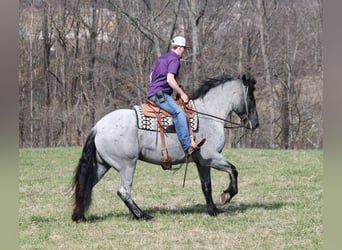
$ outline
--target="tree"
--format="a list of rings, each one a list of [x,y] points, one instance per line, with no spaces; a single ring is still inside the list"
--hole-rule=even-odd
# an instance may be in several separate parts
[[[269,107],[269,144],[270,148],[274,148],[274,126],[275,114],[274,107],[273,88],[271,80],[271,73],[269,55],[269,25],[270,15],[272,15],[267,8],[266,4],[264,0],[257,0],[257,11],[259,18],[259,23],[258,21],[260,36],[260,44],[262,55],[264,67],[264,72],[266,85],[268,89]],[[274,10],[277,8],[277,5],[272,5],[273,3],[269,2],[272,6],[268,7]]]
[[[48,1],[44,0],[43,3],[43,25],[42,31],[44,52],[43,61],[43,71],[45,86],[45,116],[46,120],[45,133],[45,145],[51,146],[50,138],[52,138],[51,129],[51,115],[50,111],[51,101],[51,85],[49,76],[50,60],[50,53],[52,41],[52,34],[51,30],[49,26],[50,26],[48,19],[50,14],[50,8]]]
[[[200,35],[199,29],[199,25],[200,21],[204,14],[207,4],[207,0],[186,0],[186,5],[188,12],[189,20],[190,18],[191,35],[192,47],[191,45],[192,51],[192,76],[190,80],[193,84],[192,88],[196,87],[196,85],[199,81],[199,73],[201,70],[201,64],[199,59],[201,56],[201,47],[199,35]]]

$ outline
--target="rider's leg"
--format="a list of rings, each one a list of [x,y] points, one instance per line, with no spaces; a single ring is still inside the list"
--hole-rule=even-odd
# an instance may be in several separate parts
[[[173,98],[169,95],[164,93],[164,101],[161,102],[161,101],[157,99],[153,99],[158,106],[172,115],[173,120],[178,138],[181,144],[184,151],[188,150],[188,149],[191,145],[191,143],[187,121],[185,115],[183,111],[175,102]]]

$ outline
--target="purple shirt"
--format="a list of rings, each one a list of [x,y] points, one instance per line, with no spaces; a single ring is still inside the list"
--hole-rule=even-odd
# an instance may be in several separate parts
[[[175,75],[175,78],[178,74],[178,71],[180,67],[180,59],[175,52],[171,51],[169,51],[158,58],[158,59],[151,69],[152,73],[151,82],[147,90],[147,98],[148,98],[154,95],[159,91],[161,91],[170,95],[172,94],[173,90],[169,85],[167,81],[167,73],[171,73]]]

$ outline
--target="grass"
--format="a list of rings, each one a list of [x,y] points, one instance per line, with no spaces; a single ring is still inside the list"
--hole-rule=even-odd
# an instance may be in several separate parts
[[[219,194],[228,186],[229,178],[227,174],[214,170],[212,172],[213,196],[216,203],[225,213],[217,217],[208,217],[196,169],[193,164],[189,165],[185,188],[182,188],[184,168],[177,172],[163,171],[160,167],[139,162],[136,170],[133,188],[133,197],[138,205],[156,219],[152,222],[138,221],[134,220],[127,208],[116,194],[118,175],[113,169],[94,188],[92,205],[87,214],[88,222],[77,224],[71,221],[71,181],[74,169],[81,152],[81,148],[54,148],[52,149],[20,149],[19,154],[20,173],[19,180],[19,245],[21,249],[275,249],[322,249],[323,168],[322,164],[323,152],[319,150],[292,150],[230,149],[223,152],[226,158],[236,166],[239,172],[239,194],[228,204],[222,207],[219,203]]]

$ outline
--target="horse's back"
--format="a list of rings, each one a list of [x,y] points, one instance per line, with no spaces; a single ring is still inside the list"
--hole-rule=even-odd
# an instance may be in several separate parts
[[[98,133],[105,132],[103,133],[107,134],[111,131],[116,131],[135,130],[135,132],[137,127],[136,124],[136,116],[134,110],[130,109],[118,109],[107,114],[100,119],[95,126],[96,128]]]
[[[118,159],[130,159],[137,160],[139,152],[137,137],[137,125],[136,116],[134,110],[126,109],[119,109],[107,114],[98,121],[94,128],[96,130],[95,145],[96,143],[97,152],[100,154],[101,158],[114,167],[119,167],[116,165],[121,165]]]

